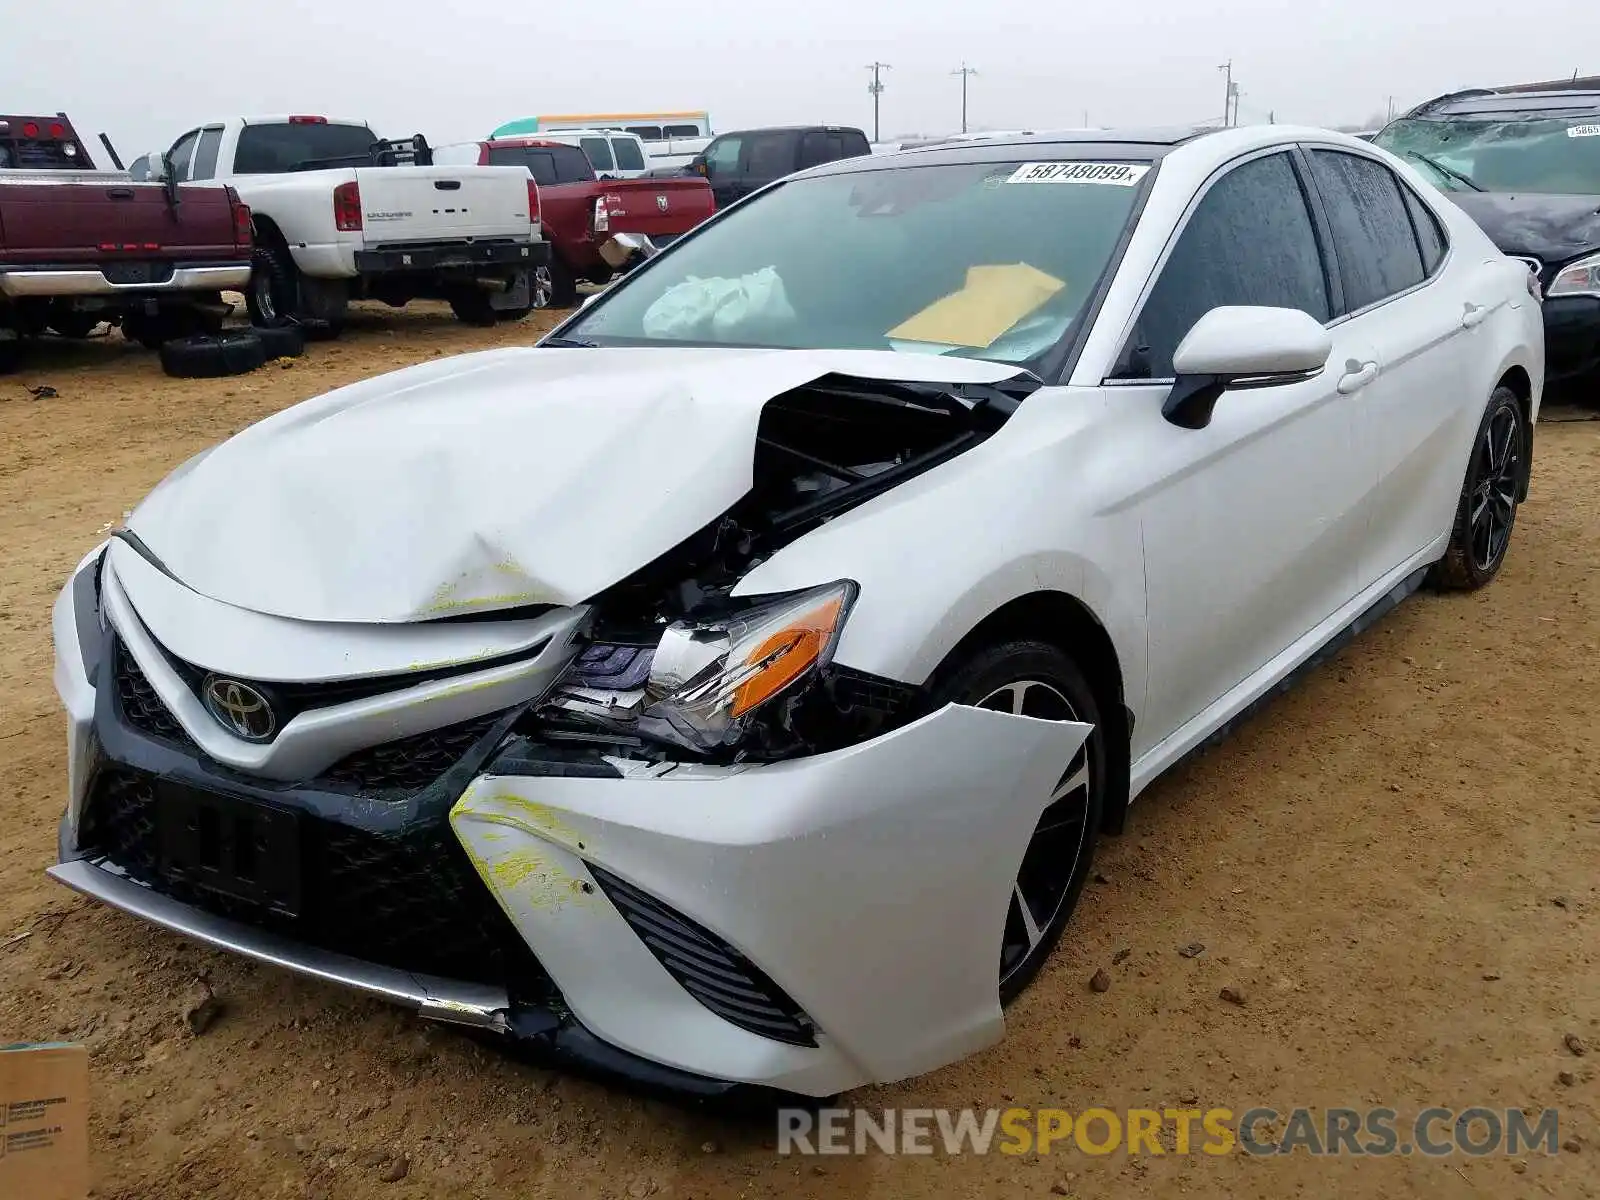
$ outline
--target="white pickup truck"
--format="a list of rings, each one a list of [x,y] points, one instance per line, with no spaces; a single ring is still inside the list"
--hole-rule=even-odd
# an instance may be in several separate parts
[[[458,319],[479,325],[524,316],[533,306],[532,275],[550,251],[541,238],[536,185],[519,167],[431,166],[431,152],[421,135],[405,141],[382,141],[365,123],[310,116],[234,118],[199,126],[179,137],[170,150],[134,164],[134,173],[184,182],[213,181],[231,186],[252,211],[256,251],[246,301],[257,325],[306,324],[336,335],[351,299],[375,299],[398,307],[420,298],[448,300]]]

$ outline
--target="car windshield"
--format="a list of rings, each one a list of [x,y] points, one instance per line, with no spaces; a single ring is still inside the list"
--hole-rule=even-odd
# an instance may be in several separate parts
[[[1150,165],[1136,162],[1012,162],[898,167],[791,180],[725,214],[618,287],[562,332],[564,337],[598,345],[680,344],[793,348],[879,349],[968,356],[1023,364],[1054,346],[1078,316],[1113,254]]]
[[[1520,118],[1513,120],[1465,119],[1411,119],[1394,122],[1377,136],[1376,144],[1420,166],[1424,174],[1442,190],[1600,195],[1600,115],[1554,118]]]

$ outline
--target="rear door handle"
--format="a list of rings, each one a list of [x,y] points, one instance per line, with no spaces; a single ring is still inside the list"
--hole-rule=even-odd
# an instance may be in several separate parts
[[[1471,302],[1465,302],[1463,314],[1460,321],[1462,328],[1468,329],[1476,327],[1487,317],[1489,310],[1487,306],[1475,304]]]
[[[1346,364],[1346,373],[1339,378],[1336,391],[1344,395],[1352,394],[1372,381],[1379,372],[1378,363],[1370,361],[1360,365],[1353,359]]]

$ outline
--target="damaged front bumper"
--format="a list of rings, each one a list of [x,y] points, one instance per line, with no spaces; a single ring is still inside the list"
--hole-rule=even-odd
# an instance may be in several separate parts
[[[525,1040],[561,1060],[681,1092],[707,1094],[744,1084],[815,1096],[919,1074],[980,1049],[1003,1034],[997,967],[1010,892],[1029,837],[1059,775],[1090,728],[953,705],[848,748],[775,763],[718,766],[548,754],[517,732],[521,705],[377,747],[296,782],[253,774],[205,754],[118,633],[135,634],[130,611],[81,619],[96,597],[79,570],[55,610],[56,681],[69,713],[69,802],[53,877],[72,889],[197,940],[414,1009],[422,1016]],[[294,864],[247,888],[198,875],[174,818],[199,802],[230,830],[288,823]],[[420,738],[433,777],[393,786],[397,747]],[[350,783],[358,759],[389,782]]]

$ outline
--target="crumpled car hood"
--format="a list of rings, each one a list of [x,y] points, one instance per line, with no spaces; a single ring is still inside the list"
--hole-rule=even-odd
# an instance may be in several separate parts
[[[767,400],[828,374],[927,383],[994,383],[1023,373],[1019,368],[982,361],[887,352],[624,348],[586,349],[529,348],[486,351],[423,364],[345,387],[278,413],[179,467],[131,515],[126,524],[167,571],[194,591],[237,607],[295,619],[336,622],[412,622],[536,604],[580,603],[642,567],[716,518],[750,489],[758,420]]]
[[[1548,265],[1556,265],[1585,252],[1600,248],[1600,197],[1541,194],[1537,193],[1455,192],[1449,197],[1477,223],[1503,253],[1536,256]]]

